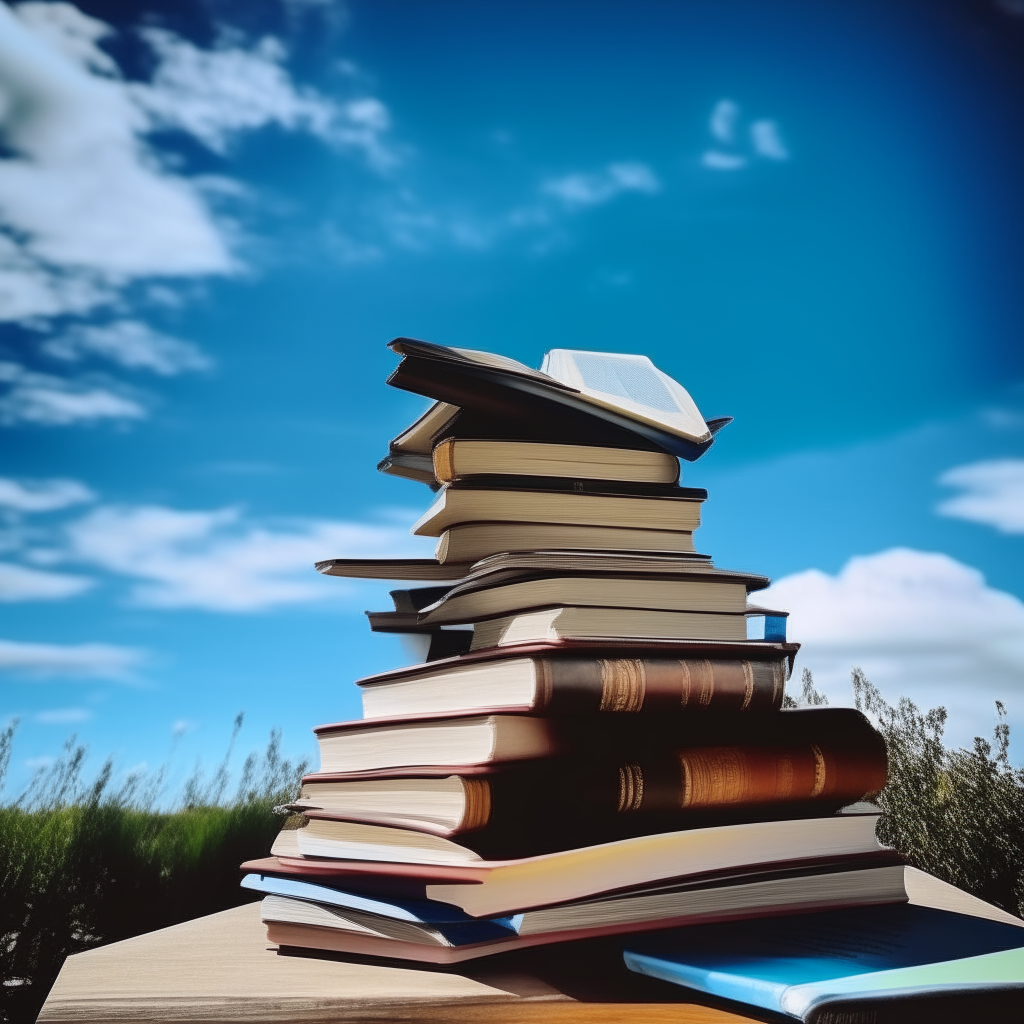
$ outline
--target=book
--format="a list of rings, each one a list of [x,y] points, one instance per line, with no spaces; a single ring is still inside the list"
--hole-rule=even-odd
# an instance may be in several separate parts
[[[349,841],[350,858],[322,857],[317,851],[319,843],[307,828],[283,830],[273,848],[280,853],[241,865],[244,871],[310,879],[351,890],[384,895],[401,891],[406,898],[424,898],[455,906],[475,917],[502,915],[534,907],[567,902],[661,881],[732,872],[771,865],[790,866],[886,853],[875,837],[878,810],[851,810],[829,816],[760,821],[646,835],[521,859],[486,860],[471,851],[460,853],[450,849],[458,844],[421,833],[363,825],[365,841]],[[277,844],[290,831],[290,847]],[[328,847],[336,854],[338,844]]]
[[[626,528],[641,525],[644,529],[692,532],[700,526],[700,505],[708,493],[701,489],[650,485],[647,493],[637,493],[637,485],[617,485],[601,482],[601,490],[573,489],[571,480],[562,488],[531,489],[496,486],[493,478],[489,478],[490,486],[480,486],[474,481],[462,481],[443,487],[433,504],[412,527],[414,535],[437,536],[452,526],[470,522],[522,522]],[[616,485],[630,490],[614,491]]]
[[[515,436],[518,424],[543,425],[547,440],[558,442],[590,437],[590,443],[630,448],[652,447],[692,461],[705,452],[714,441],[714,433],[730,421],[728,417],[705,421],[682,386],[657,369],[646,357],[554,350],[544,361],[551,373],[538,372],[514,360],[489,353],[445,347],[401,337],[388,346],[404,358],[388,380],[389,385],[510,422],[503,435]]]
[[[428,765],[467,765],[552,756],[561,752],[562,743],[554,722],[545,718],[511,715],[490,715],[389,722],[360,720],[317,727],[314,731],[318,739],[322,771],[349,773]]]
[[[660,652],[632,652],[632,657],[615,657],[615,651],[599,650],[585,657],[571,653],[552,652],[522,657],[485,652],[450,663],[398,669],[359,680],[364,718],[455,713],[492,712],[560,715],[596,713],[659,714],[730,711],[752,713],[778,710],[781,706],[786,677],[786,652],[771,649],[762,659],[734,659],[687,656],[685,649],[672,658]]]
[[[377,464],[378,471],[428,484],[433,487],[439,486],[434,474],[432,453],[434,436],[460,414],[459,408],[442,402],[435,402],[412,424],[390,442],[388,455]]]
[[[496,553],[556,550],[631,552],[691,553],[695,551],[692,531],[670,530],[654,530],[566,524],[504,521],[463,523],[449,527],[441,533],[435,549],[435,558],[443,565],[472,563]]]
[[[676,612],[641,609],[562,606],[537,610],[475,623],[471,651],[566,638],[623,640],[690,639],[736,642],[745,640],[747,636],[745,613]]]
[[[389,612],[366,612],[372,630],[378,632],[397,632],[402,633],[431,632],[441,627],[428,625],[420,622],[420,612],[445,595],[452,588],[441,586],[391,590],[389,594],[393,602],[394,610]]]
[[[468,562],[461,564],[453,561],[443,564],[435,559],[336,559],[319,560],[314,567],[321,574],[341,577],[412,581],[456,581],[466,575],[472,563]]]
[[[748,588],[765,586],[760,580],[740,579],[732,574],[685,571],[656,576],[650,573],[633,577],[586,571],[587,566],[581,566],[571,573],[516,573],[494,574],[462,582],[422,609],[418,617],[419,623],[432,625],[468,623],[501,616],[505,617],[538,608],[561,606],[643,609],[679,612],[726,612],[741,615],[746,613]]]
[[[898,904],[771,918],[739,924],[708,925],[630,941],[623,954],[627,966],[635,971],[711,995],[786,1015],[811,1024],[941,1022],[1016,1018],[1024,1004],[1024,927],[924,906]]]
[[[469,477],[485,475],[501,475],[579,479],[675,485],[679,478],[679,464],[676,458],[661,452],[513,440],[494,440],[450,437],[440,442],[433,450],[433,475],[437,482],[445,484]]]
[[[647,931],[724,919],[751,919],[765,914],[901,902],[907,900],[903,864],[882,864],[852,868],[829,865],[651,886],[604,897],[527,910],[514,915],[457,921],[439,920],[412,919],[404,905],[391,915],[378,902],[373,910],[344,905],[354,901],[342,894],[306,891],[305,898],[270,894],[263,901],[261,917],[268,926],[268,939],[281,945],[401,958],[436,963],[452,963],[536,945]],[[451,908],[444,908],[438,916],[449,917]]]
[[[885,757],[884,740],[861,713],[851,708],[805,708],[777,712],[769,716],[682,716],[596,715],[561,717],[502,714],[465,714],[365,719],[322,725],[313,729],[320,746],[321,772],[343,773],[396,772],[402,768],[430,769],[429,775],[466,766],[553,757],[569,753],[593,756],[597,750],[610,757],[669,752],[684,748],[813,747],[814,796],[832,792],[831,773],[828,758],[855,750],[872,764],[879,764],[884,783]],[[757,787],[760,771],[752,760],[748,770],[731,763],[728,769],[737,785]],[[798,766],[795,761],[779,775],[796,794],[800,786]],[[710,764],[699,770],[711,772]]]
[[[327,819],[383,825],[426,832],[446,838],[465,836],[459,841],[487,857],[506,857],[582,843],[604,842],[643,832],[669,831],[750,817],[755,812],[776,817],[827,813],[877,792],[885,782],[885,753],[869,744],[862,749],[830,745],[824,736],[821,743],[697,746],[626,758],[592,755],[518,764],[435,770],[412,768],[385,778],[320,773],[305,777],[298,797],[289,807]]]

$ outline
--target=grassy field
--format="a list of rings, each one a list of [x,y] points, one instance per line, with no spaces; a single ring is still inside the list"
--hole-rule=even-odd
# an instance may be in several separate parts
[[[132,776],[115,788],[109,760],[94,779],[83,780],[86,750],[71,740],[52,767],[37,775],[27,792],[0,809],[0,1021],[21,1023],[33,1021],[66,956],[93,946],[114,941],[250,901],[255,896],[239,887],[239,863],[267,853],[283,819],[272,811],[275,805],[291,798],[307,765],[290,763],[279,756],[280,736],[273,735],[263,756],[249,755],[235,791],[228,793],[228,754],[208,781],[197,771],[186,783],[170,811],[155,809],[165,772]],[[14,740],[14,726],[0,736],[0,775],[5,773]],[[242,722],[237,718],[232,743]]]
[[[281,759],[279,736],[273,735],[263,755],[249,755],[237,786],[229,793],[228,754],[209,780],[197,773],[188,781],[171,810],[156,810],[164,773],[132,777],[115,787],[109,760],[94,779],[84,780],[85,749],[70,740],[62,756],[19,797],[0,808],[0,1022],[32,1022],[67,954],[233,906],[253,898],[238,887],[240,862],[266,854],[282,820],[272,809],[290,798],[306,766]],[[888,740],[890,781],[878,800],[884,811],[878,837],[904,854],[910,862],[1018,915],[1024,912],[1024,772],[1011,767],[1007,756],[1009,733],[1002,710],[992,742],[977,739],[972,750],[950,750],[943,745],[944,709],[922,712],[906,699],[891,707],[857,669],[852,681],[857,705],[872,716]],[[0,787],[11,756],[14,726],[0,734]],[[800,698],[792,704],[824,704],[806,671]]]

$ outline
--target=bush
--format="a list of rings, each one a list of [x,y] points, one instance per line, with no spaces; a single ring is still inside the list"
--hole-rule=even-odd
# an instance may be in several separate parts
[[[1016,915],[1024,917],[1024,770],[1011,767],[1008,754],[1010,732],[1003,703],[995,701],[997,720],[992,743],[976,736],[972,750],[947,748],[943,741],[947,712],[942,706],[922,713],[911,700],[902,697],[893,708],[859,668],[852,669],[851,680],[856,707],[870,716],[886,740],[888,751],[888,780],[877,801],[883,812],[876,832],[880,841],[901,853],[910,864]],[[815,687],[811,670],[803,668],[800,698],[784,697],[784,707],[819,706],[829,702]]]
[[[887,741],[889,756],[888,782],[878,801],[884,812],[878,827],[878,838],[904,855],[911,864],[1017,915],[1024,916],[1024,770],[1012,768],[1008,756],[1009,732],[1004,705],[996,701],[997,720],[992,743],[976,736],[972,750],[945,748],[943,738],[947,712],[941,707],[922,713],[913,702],[903,697],[895,707],[888,705],[859,668],[851,673],[856,706],[873,717]]]
[[[36,776],[26,793],[0,812],[0,1021],[33,1021],[66,956],[79,951],[247,902],[256,896],[239,887],[239,863],[267,853],[280,824],[273,806],[291,798],[306,764],[293,765],[280,757],[280,736],[275,731],[262,758],[250,754],[234,801],[228,806],[221,801],[228,781],[227,756],[207,785],[198,769],[189,779],[174,811],[153,809],[165,772],[130,777],[120,788],[111,788],[112,762],[106,762],[95,780],[87,784],[81,779],[87,751],[72,739],[52,767]],[[0,784],[9,760],[14,726],[0,734]],[[242,723],[236,718],[232,744]]]

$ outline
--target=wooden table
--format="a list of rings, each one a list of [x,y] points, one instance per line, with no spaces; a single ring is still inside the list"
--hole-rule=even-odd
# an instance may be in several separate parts
[[[693,1024],[747,1024],[754,1019],[697,1002],[683,989],[625,971],[621,958],[621,941],[544,947],[464,963],[455,968],[397,966],[391,961],[339,957],[331,959],[281,955],[266,940],[258,902],[68,957],[38,1018],[39,1023],[72,1022],[79,1024],[223,1024],[240,1022],[286,1024],[327,1024],[331,1022],[423,1022],[427,1024]],[[907,869],[907,885],[913,902],[1022,924],[1007,914],[913,869]]]

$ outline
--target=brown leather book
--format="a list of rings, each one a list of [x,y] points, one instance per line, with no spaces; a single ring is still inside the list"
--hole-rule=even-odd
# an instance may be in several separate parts
[[[302,852],[330,856],[331,843],[372,842],[346,830],[345,823],[360,822],[445,837],[459,836],[459,843],[488,858],[524,856],[634,835],[747,820],[752,816],[824,814],[877,793],[886,783],[885,742],[860,713],[849,709],[814,709],[747,718],[740,723],[732,716],[717,716],[702,723],[684,719],[623,731],[624,721],[612,731],[589,724],[563,723],[565,745],[577,754],[464,771],[435,763],[432,768],[306,776],[298,805],[317,826],[299,839],[299,849],[314,832],[327,846]]]
[[[590,713],[689,713],[705,711],[761,712],[778,710],[781,706],[787,671],[784,651],[766,651],[767,657],[756,659],[648,656],[632,657],[600,657],[601,651],[589,656],[537,656],[493,658],[423,665],[370,677],[361,681],[364,717],[441,714],[454,712],[493,711],[563,715]]]

